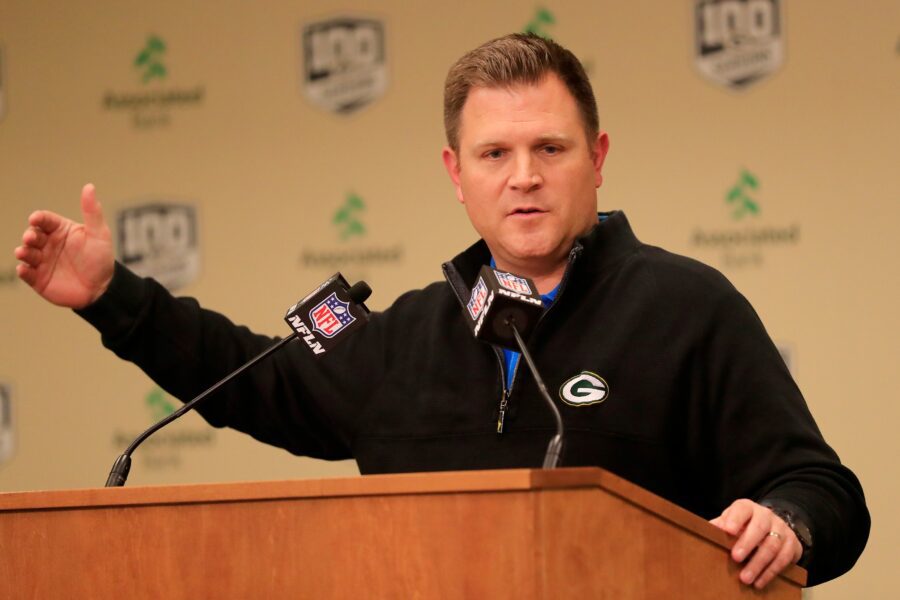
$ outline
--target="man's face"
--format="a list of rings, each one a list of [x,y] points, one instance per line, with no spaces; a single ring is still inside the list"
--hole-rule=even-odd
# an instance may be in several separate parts
[[[499,267],[532,276],[537,272],[557,269],[563,265],[575,239],[597,223],[596,192],[602,181],[601,170],[608,147],[608,139],[604,132],[588,144],[576,102],[565,86],[555,74],[550,74],[537,85],[519,85],[509,88],[472,88],[462,111],[458,153],[447,147],[443,151],[444,163],[455,186],[458,200],[465,205],[470,221],[488,245]]]

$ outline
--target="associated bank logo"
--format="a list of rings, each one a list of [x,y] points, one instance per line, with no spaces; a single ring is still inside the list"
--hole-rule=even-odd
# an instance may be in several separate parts
[[[393,265],[402,262],[404,254],[404,247],[399,243],[385,245],[368,242],[369,236],[368,230],[362,220],[362,213],[367,212],[367,204],[359,194],[350,191],[334,213],[331,221],[338,244],[331,248],[304,248],[301,253],[300,262],[304,268],[320,268],[331,272],[353,269],[344,274],[352,279],[365,279],[368,267]]]
[[[534,34],[546,39],[552,39],[552,35],[545,28],[556,23],[554,15],[548,9],[539,7],[537,8],[533,17],[526,25],[523,30],[523,33],[527,33]]]
[[[339,229],[341,239],[344,240],[357,236],[363,236],[365,233],[365,227],[360,218],[360,213],[365,210],[365,205],[361,197],[354,193],[348,194],[345,203],[335,212],[332,223]]]
[[[162,56],[165,52],[166,48],[164,41],[160,38],[156,36],[150,36],[147,41],[145,46],[140,52],[135,59],[134,64],[141,74],[141,82],[146,83],[153,79],[165,79],[167,72],[166,68],[162,62]]]
[[[741,89],[770,75],[780,67],[784,60],[784,45],[782,31],[782,9],[780,0],[695,0],[695,62],[700,72],[709,80],[732,89]]]
[[[11,386],[0,382],[0,465],[10,461],[15,449],[15,436],[13,424],[13,412]]]
[[[726,190],[724,196],[724,203],[729,219],[735,225],[724,227],[704,228],[698,227],[693,231],[690,244],[700,252],[715,251],[719,254],[718,266],[725,268],[733,268],[762,266],[767,251],[776,247],[785,248],[794,246],[800,242],[800,225],[796,223],[780,224],[767,223],[761,217],[762,211],[760,199],[763,189],[759,177],[747,169],[742,169],[735,180]],[[755,217],[749,220],[745,217]]]
[[[758,180],[753,174],[746,170],[742,170],[736,184],[730,188],[726,195],[726,201],[732,206],[732,216],[735,220],[739,220],[748,215],[758,215],[760,211],[759,204],[750,196],[759,186]]]
[[[201,84],[186,86],[172,86],[164,84],[170,73],[165,61],[168,48],[164,39],[156,35],[150,35],[139,48],[131,63],[140,88],[105,92],[100,106],[107,112],[122,112],[130,115],[132,124],[136,129],[147,130],[169,126],[172,121],[172,115],[174,111],[202,105],[205,97],[205,86]]]
[[[135,460],[140,462],[140,468],[157,471],[170,470],[178,470],[185,461],[185,457],[191,450],[212,447],[215,443],[215,430],[204,423],[190,424],[186,421],[187,415],[180,420],[173,422],[146,439],[135,453]],[[149,426],[170,415],[175,411],[177,400],[168,397],[160,387],[154,387],[144,397],[145,416],[131,428],[116,428],[111,435],[111,443],[116,452],[121,452]]]
[[[321,108],[339,114],[350,114],[362,108],[384,95],[387,87],[387,74],[384,25],[378,20],[347,17],[342,17],[305,25],[302,30],[303,72],[304,91],[310,101]]]
[[[6,111],[6,107],[7,103],[6,98],[6,84],[5,61],[5,53],[4,48],[0,45],[0,121],[4,118]]]
[[[148,203],[143,205],[123,209],[116,216],[118,236],[118,259],[141,276],[153,277],[170,290],[181,288],[196,280],[199,270],[198,228],[195,207],[185,204]]]
[[[559,392],[560,398],[567,404],[580,407],[601,403],[609,396],[609,387],[605,380],[597,374],[588,371],[584,371],[562,383]]]
[[[530,20],[522,27],[521,32],[535,35],[552,41],[553,37],[550,31],[550,27],[557,25],[557,19],[553,12],[544,7],[539,6],[534,12]],[[593,71],[594,64],[591,57],[584,57],[578,56],[586,75],[590,75]]]
[[[145,404],[152,417],[153,423],[167,417],[171,414],[175,412],[175,407],[174,403],[167,399],[164,391],[160,388],[156,387],[149,392],[145,398]]]

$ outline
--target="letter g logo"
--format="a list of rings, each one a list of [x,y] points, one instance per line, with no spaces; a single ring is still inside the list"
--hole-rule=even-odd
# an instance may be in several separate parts
[[[588,371],[584,371],[564,382],[560,388],[559,393],[560,398],[567,404],[574,406],[585,406],[599,403],[604,401],[609,394],[609,387],[605,380],[597,374]]]

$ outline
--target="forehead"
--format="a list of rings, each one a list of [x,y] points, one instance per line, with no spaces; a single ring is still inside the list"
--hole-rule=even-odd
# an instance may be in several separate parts
[[[523,83],[500,87],[474,87],[469,93],[461,115],[460,143],[478,143],[474,138],[503,134],[507,135],[536,133],[545,134],[550,130],[560,133],[568,133],[582,129],[581,117],[575,99],[556,74],[550,74],[536,84]]]

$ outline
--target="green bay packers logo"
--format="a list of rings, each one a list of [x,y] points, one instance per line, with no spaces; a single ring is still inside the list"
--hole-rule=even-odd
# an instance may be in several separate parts
[[[607,383],[603,378],[596,374],[588,371],[584,371],[579,374],[571,378],[562,384],[559,391],[560,398],[567,404],[574,406],[585,406],[599,403],[604,401],[609,396],[609,387]]]

